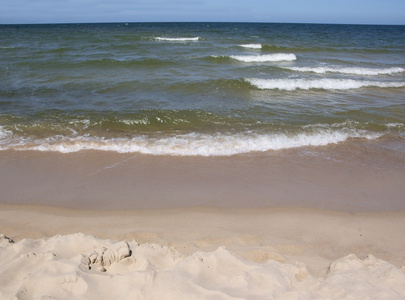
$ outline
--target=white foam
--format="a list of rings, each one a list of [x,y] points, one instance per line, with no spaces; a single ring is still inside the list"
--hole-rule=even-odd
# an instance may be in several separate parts
[[[389,128],[401,128],[405,126],[405,124],[403,123],[388,123],[384,125],[387,126]]]
[[[238,45],[241,47],[251,49],[261,49],[262,47],[262,45],[260,44],[240,44],[242,45]]]
[[[276,54],[255,55],[235,55],[229,56],[233,59],[243,62],[269,62],[288,61],[293,61],[297,59],[297,58],[294,54],[278,53],[274,53]]]
[[[65,153],[76,152],[83,150],[90,150],[111,151],[121,153],[138,153],[156,155],[191,156],[227,156],[244,153],[255,152],[263,152],[271,150],[278,150],[310,146],[323,146],[343,142],[350,138],[358,138],[375,139],[382,135],[361,130],[347,129],[337,129],[330,127],[317,126],[317,128],[310,128],[308,132],[291,135],[285,134],[258,134],[247,132],[234,135],[220,134],[213,135],[194,133],[168,137],[156,138],[141,136],[130,139],[120,138],[113,138],[109,139],[85,136],[72,138],[62,137],[56,137],[51,139],[39,140],[11,145],[7,149],[24,150],[48,151]]]
[[[331,73],[351,74],[360,75],[367,75],[371,76],[376,75],[388,75],[405,72],[405,69],[400,67],[385,68],[381,69],[376,68],[346,67],[285,67],[285,68],[293,71],[304,72],[311,72],[320,74]]]
[[[3,126],[0,126],[0,140],[4,139],[10,136],[11,134],[12,136],[12,132],[5,129],[4,128]]]
[[[160,37],[156,37],[155,39],[159,41],[181,41],[179,42],[184,41],[197,41],[201,38],[197,37],[180,37],[176,38]]]
[[[330,79],[326,78],[320,79],[270,79],[250,78],[244,79],[254,86],[260,89],[267,89],[271,90],[275,89],[292,91],[293,90],[300,89],[307,90],[312,89],[335,90],[342,90],[355,89],[365,87],[394,88],[405,87],[405,82],[393,82],[371,81],[364,80],[342,79]]]

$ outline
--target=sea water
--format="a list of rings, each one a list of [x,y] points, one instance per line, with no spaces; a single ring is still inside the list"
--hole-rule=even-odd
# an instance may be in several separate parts
[[[115,23],[101,24],[0,25],[0,150],[27,150],[69,152],[92,150],[180,156],[226,156],[244,153],[282,151],[286,149],[315,148],[361,141],[369,147],[377,145],[391,151],[405,152],[405,26],[385,26],[246,23]]]

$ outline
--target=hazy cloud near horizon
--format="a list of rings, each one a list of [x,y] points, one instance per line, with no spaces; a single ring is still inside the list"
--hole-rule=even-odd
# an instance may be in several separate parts
[[[31,23],[122,22],[173,21],[205,21],[280,22],[346,23],[391,24],[405,24],[405,0],[345,0],[335,1],[313,0],[286,0],[281,2],[274,0],[220,0],[131,0],[66,0],[62,1],[48,0],[2,0],[2,9],[0,13],[0,23],[4,24],[11,23]]]

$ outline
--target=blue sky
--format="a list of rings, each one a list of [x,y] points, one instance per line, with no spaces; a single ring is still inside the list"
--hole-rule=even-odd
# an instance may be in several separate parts
[[[0,24],[21,23],[72,23],[95,22],[138,22],[183,21],[256,22],[282,22],[315,23],[385,24],[396,24],[405,25],[405,0],[0,0],[1,7],[0,14]]]

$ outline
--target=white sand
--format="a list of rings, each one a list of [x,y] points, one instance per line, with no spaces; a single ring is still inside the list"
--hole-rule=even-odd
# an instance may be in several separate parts
[[[405,294],[405,212],[355,214],[307,209],[288,208],[284,209],[190,209],[115,211],[79,211],[42,207],[0,205],[0,230],[10,238],[2,235],[0,239],[0,299],[233,299],[405,299]]]

